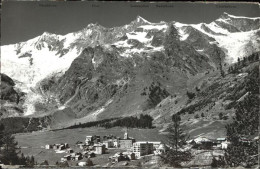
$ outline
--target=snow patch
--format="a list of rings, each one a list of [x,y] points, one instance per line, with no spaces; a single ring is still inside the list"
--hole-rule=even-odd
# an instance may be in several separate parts
[[[253,20],[260,19],[260,17],[248,17],[240,16],[236,16],[229,14],[225,12],[223,13],[225,14],[232,18],[238,18],[249,19]]]
[[[139,27],[142,28],[145,30],[152,30],[153,29],[162,30],[167,28],[167,25],[165,24],[161,24],[163,25],[144,25]]]
[[[149,38],[146,38],[147,32],[129,32],[131,33],[126,33],[126,34],[128,38],[129,39],[133,39],[137,40],[142,43],[146,43],[152,40],[153,37]]]

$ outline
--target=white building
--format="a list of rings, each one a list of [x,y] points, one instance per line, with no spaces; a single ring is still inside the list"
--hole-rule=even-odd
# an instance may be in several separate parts
[[[79,161],[78,166],[84,167],[85,166],[87,166],[87,162],[80,162]]]
[[[85,142],[88,146],[92,141],[93,143],[93,136],[86,136]]]
[[[54,147],[51,145],[47,144],[46,146],[45,144],[45,149],[52,149]]]
[[[135,154],[137,158],[141,158],[140,157],[145,155],[152,154],[153,152],[153,145],[152,143],[144,142],[136,142],[134,143],[133,144],[133,149],[132,149],[134,154]]]
[[[221,149],[227,149],[228,147],[231,143],[232,142],[225,141],[221,143]]]
[[[166,150],[166,146],[164,144],[160,144],[158,148],[156,148],[156,150],[154,152],[155,155],[159,155],[165,152]]]

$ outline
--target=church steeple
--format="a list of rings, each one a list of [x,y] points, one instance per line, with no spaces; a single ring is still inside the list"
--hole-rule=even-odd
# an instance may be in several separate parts
[[[124,139],[128,139],[129,137],[128,138],[127,128],[124,134]]]

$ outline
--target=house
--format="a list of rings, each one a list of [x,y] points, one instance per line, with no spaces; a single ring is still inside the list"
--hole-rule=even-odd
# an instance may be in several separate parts
[[[159,146],[154,152],[155,155],[159,155],[165,152],[166,152],[166,146],[164,144],[160,144]]]
[[[78,166],[84,167],[85,166],[87,166],[87,162],[80,162],[79,161]]]
[[[65,155],[64,157],[66,160],[67,161],[71,160],[71,155]]]
[[[95,142],[96,141],[98,143],[101,141],[100,136],[96,136]]]
[[[104,154],[105,152],[105,145],[101,144],[95,144],[94,147],[95,153],[98,154]]]
[[[217,144],[221,144],[221,143],[226,141],[226,138],[218,138],[216,139],[217,143]]]
[[[60,145],[61,144],[54,144],[53,147],[53,149],[59,149]]]
[[[61,150],[65,150],[66,149],[65,145],[60,145],[58,149]]]
[[[69,148],[69,144],[68,143],[64,143],[64,145],[66,149]]]
[[[231,143],[232,142],[228,142],[226,139],[226,141],[221,143],[221,149],[227,149],[228,147]]]
[[[61,162],[63,162],[67,161],[66,158],[62,157],[61,160]]]
[[[105,146],[105,148],[110,148],[114,147],[114,142],[111,140],[106,140],[108,141],[103,141],[103,143]]]
[[[82,155],[76,155],[75,157],[75,161],[78,161],[84,158],[83,157]]]
[[[243,144],[244,145],[248,146],[254,143],[253,142],[253,141],[247,138],[243,137],[239,139],[239,142]]]
[[[86,136],[85,143],[88,145],[90,145],[91,142],[93,142],[93,136]]]
[[[66,153],[73,153],[74,151],[70,148],[66,150]]]
[[[136,142],[134,143],[133,144],[133,153],[135,153],[136,157],[139,158],[142,156],[150,154],[154,153],[153,152],[153,145],[152,143],[144,142]]]
[[[86,144],[78,144],[78,146],[80,149],[84,149],[86,146]]]
[[[83,144],[83,142],[79,141],[78,142],[77,140],[76,145],[81,144]]]
[[[51,145],[47,144],[46,146],[45,144],[45,149],[52,149],[54,147]]]
[[[115,157],[115,161],[117,162],[124,161],[129,161],[130,160],[128,156],[127,155],[123,155],[123,153],[120,153],[119,156]]]
[[[188,142],[190,143],[194,141],[196,144],[201,144],[202,142],[206,143],[204,142],[210,142],[211,140],[205,137],[199,137],[195,139],[194,139]]]

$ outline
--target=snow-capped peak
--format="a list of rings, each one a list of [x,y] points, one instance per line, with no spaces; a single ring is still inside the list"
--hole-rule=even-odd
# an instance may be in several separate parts
[[[260,19],[260,17],[251,17],[237,16],[229,14],[226,12],[224,12],[220,17],[220,18],[225,19],[231,18],[235,18],[240,19],[238,18],[245,19],[249,19],[253,20]]]
[[[144,23],[150,24],[152,23],[148,21],[142,17],[141,16],[137,16],[135,21],[139,23],[141,22]]]

